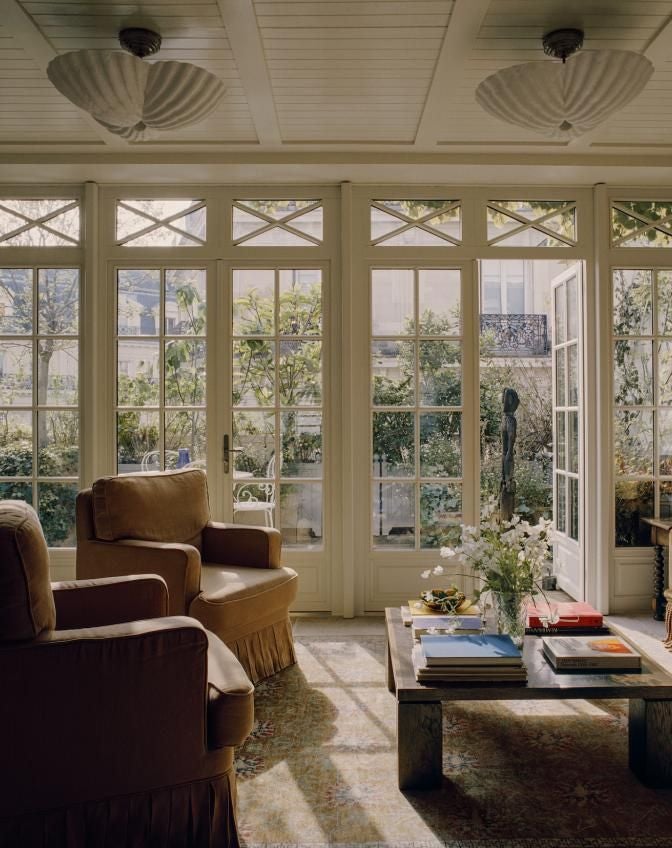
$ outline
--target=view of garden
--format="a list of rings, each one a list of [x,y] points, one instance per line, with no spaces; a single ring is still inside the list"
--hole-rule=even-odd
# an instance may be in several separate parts
[[[413,547],[415,534],[413,477],[419,479],[419,520],[420,548],[430,548],[455,541],[462,516],[461,488],[462,466],[461,421],[462,388],[460,314],[457,272],[418,271],[418,332],[413,321],[412,278],[403,272],[374,272],[372,366],[373,541],[376,546]],[[516,511],[533,522],[553,514],[553,452],[551,278],[566,267],[560,262],[510,260],[481,262],[482,305],[480,350],[481,488],[483,502],[500,493],[502,448],[501,437],[502,393],[506,387],[515,388],[520,398],[516,448]],[[420,455],[415,458],[416,426]]]
[[[613,272],[614,344],[614,468],[616,479],[616,545],[629,546],[648,543],[648,532],[640,517],[658,515],[665,518],[672,516],[672,274],[667,270],[637,269],[618,269]]]
[[[461,520],[461,372],[460,305],[453,279],[422,270],[416,311],[402,290],[380,288],[372,342],[371,427],[373,544],[411,546],[434,547],[451,538],[451,528]],[[234,498],[268,498],[268,482],[279,485],[275,517],[290,544],[319,542],[322,534],[322,279],[317,270],[250,269],[234,271],[232,330],[232,430],[235,449]],[[73,510],[79,470],[79,276],[75,268],[0,268],[0,494],[37,504],[50,545],[73,544]],[[206,463],[206,290],[204,269],[120,269],[117,280],[117,440],[119,473]],[[517,511],[533,520],[553,513],[553,441],[550,279],[567,264],[542,260],[481,262],[480,402],[481,488],[484,499],[498,493],[501,473],[501,391],[514,387],[520,397],[516,451]],[[613,273],[614,329],[614,456],[616,479],[616,544],[631,545],[645,543],[640,516],[672,514],[672,286],[669,271],[622,269]],[[384,201],[373,212],[376,239],[460,239],[460,208],[449,200],[409,207],[410,202]],[[321,239],[321,211],[316,200],[294,207],[247,200],[236,212],[241,239],[286,219],[308,238]],[[23,201],[20,213],[49,221],[34,228],[33,244],[77,243],[79,218],[72,201]],[[164,238],[158,224],[148,243],[204,238],[205,217],[201,202],[188,201],[183,224],[172,207],[158,210],[174,218]],[[614,209],[614,239],[661,239],[653,228],[637,236],[631,215],[663,216],[666,209],[631,209]],[[510,203],[493,201],[488,212],[488,236],[521,241],[522,234],[511,236]],[[133,203],[116,222],[125,238],[135,239],[134,230],[158,211]],[[562,208],[554,225],[561,240],[574,238],[574,210]],[[402,221],[426,218],[420,236]],[[533,204],[532,215],[554,213],[554,205]],[[412,479],[419,485],[417,525]],[[391,325],[385,309],[396,314]]]
[[[236,490],[241,496],[264,499],[269,461],[279,452],[280,504],[278,515],[289,543],[319,541],[322,531],[322,297],[319,271],[237,271],[234,280],[233,339],[233,442],[235,448]],[[32,271],[9,269],[0,278],[4,301],[0,476],[18,478],[0,484],[4,497],[39,498],[41,516],[51,545],[71,544],[75,482],[62,482],[63,477],[76,478],[78,467],[78,416],[75,409],[77,394],[77,280],[75,271],[39,271],[37,287],[39,332],[37,341],[13,338],[32,331]],[[120,270],[117,288],[118,371],[117,436],[119,473],[206,461],[205,331],[206,323],[205,273],[201,270]],[[414,339],[373,341],[372,404],[372,446],[374,477],[388,478],[372,492],[375,513],[381,493],[389,519],[375,536],[377,544],[407,544],[408,534],[390,529],[408,526],[408,478],[416,474],[414,443],[415,414],[403,409],[413,402],[417,357],[420,403],[427,411],[419,416],[419,454],[421,547],[436,547],[450,538],[450,526],[461,520],[461,413],[461,343],[454,338],[460,325],[459,302],[447,310],[435,303],[421,312],[417,335],[411,319],[407,319],[402,333]],[[526,357],[502,350],[496,333],[485,322],[481,339],[481,428],[483,497],[498,493],[501,470],[501,394],[504,387],[513,385],[521,396],[517,448],[518,511],[532,519],[552,512],[550,358]],[[37,406],[37,468],[33,469],[32,418],[33,389]],[[38,359],[36,386],[31,385],[34,344]]]
[[[74,544],[74,500],[78,489],[79,457],[78,370],[79,272],[75,269],[56,268],[52,269],[9,268],[0,270],[0,479],[0,497],[19,498],[38,505],[48,543],[55,546]]]

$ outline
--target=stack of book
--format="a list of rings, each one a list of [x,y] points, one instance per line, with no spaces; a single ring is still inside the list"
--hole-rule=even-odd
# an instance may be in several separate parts
[[[413,662],[417,681],[425,683],[454,682],[526,683],[527,675],[521,653],[508,635],[428,635],[420,635],[419,642],[413,647]]]
[[[579,635],[608,634],[609,630],[604,626],[603,615],[586,602],[560,602],[552,604],[551,611],[546,603],[539,601],[533,606],[528,606],[526,633],[539,635],[560,634],[575,634]],[[555,613],[556,621],[550,621],[551,613]]]
[[[544,654],[554,669],[562,671],[595,671],[599,670],[612,671],[638,671],[641,667],[641,656],[619,637],[612,635],[605,636],[598,635],[594,636],[556,636],[544,637],[542,641]]]

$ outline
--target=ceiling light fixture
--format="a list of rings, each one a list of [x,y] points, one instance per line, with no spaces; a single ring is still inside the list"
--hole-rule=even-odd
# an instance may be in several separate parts
[[[47,75],[54,86],[75,105],[88,112],[109,131],[133,142],[151,135],[151,130],[173,130],[202,120],[215,108],[225,91],[222,81],[207,71],[190,63],[170,61],[144,62],[142,58],[155,54],[161,46],[161,36],[151,30],[139,28],[126,28],[119,33],[120,44],[128,53],[111,50],[82,50],[61,55],[51,60],[47,68]]]
[[[502,69],[481,82],[476,91],[476,99],[483,109],[498,119],[559,139],[569,140],[594,128],[612,114],[622,108],[642,91],[654,71],[652,63],[643,55],[625,50],[605,50],[587,51],[574,56],[583,44],[583,31],[576,29],[559,29],[545,35],[542,44],[545,53],[561,61],[531,62]]]

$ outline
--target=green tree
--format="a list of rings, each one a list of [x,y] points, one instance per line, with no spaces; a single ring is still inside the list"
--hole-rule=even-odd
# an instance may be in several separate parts
[[[299,433],[298,415],[291,407],[319,404],[322,394],[322,338],[310,338],[321,334],[322,316],[322,297],[320,283],[306,285],[293,280],[290,285],[282,288],[278,294],[277,313],[279,340],[276,359],[276,345],[272,335],[275,325],[275,300],[254,287],[234,302],[235,315],[239,316],[235,333],[241,337],[236,340],[237,373],[233,389],[233,402],[235,406],[249,404],[262,407],[270,407],[276,395],[282,407],[290,407],[283,415],[283,467],[288,469],[299,461],[309,448],[313,457],[316,450],[321,448],[320,436]],[[249,417],[245,426],[249,436],[253,420]],[[244,468],[263,474],[263,467],[252,469]]]
[[[176,450],[180,447],[189,447],[191,456],[199,456],[204,438],[202,406],[205,400],[205,348],[201,337],[205,330],[205,305],[198,286],[188,277],[181,282],[170,279],[170,293],[175,299],[179,320],[172,331],[180,337],[170,339],[165,346],[163,395],[167,405],[177,407],[167,417],[165,444],[166,450]],[[137,462],[138,458],[157,448],[159,441],[159,432],[156,423],[144,424],[142,412],[136,410],[120,411],[118,418],[118,449],[120,462]],[[133,376],[118,374],[118,401],[121,406],[147,407],[159,405],[160,381],[151,361],[139,361]],[[139,291],[147,287],[147,281],[141,275],[135,283]],[[125,278],[126,292],[132,294],[134,280]],[[136,307],[132,301],[127,307],[130,315]]]
[[[51,373],[52,360],[57,351],[66,349],[71,343],[60,338],[64,334],[76,334],[78,330],[79,276],[77,269],[41,269],[38,273],[38,286],[34,286],[31,272],[24,269],[0,269],[0,300],[4,305],[6,317],[5,321],[11,333],[30,335],[35,329],[42,335],[37,346],[38,367],[37,372],[36,399],[38,405],[43,406],[47,404],[50,392],[65,387],[62,380],[69,379],[76,382],[76,367],[73,374],[60,376],[60,380],[55,381]],[[47,439],[47,428],[45,415],[39,415],[38,420],[38,442],[43,445]],[[33,298],[37,295],[37,328],[33,328]],[[14,381],[21,384],[29,374],[29,368],[26,374],[20,372],[14,375]],[[12,378],[8,376],[4,382],[11,382]]]
[[[233,390],[233,403],[238,406],[245,397],[251,396],[256,405],[265,406],[271,402],[274,390],[278,392],[282,405],[290,406],[319,401],[321,397],[321,364],[322,345],[319,339],[302,341],[280,338],[278,363],[275,362],[275,346],[272,338],[258,338],[262,334],[271,334],[274,326],[274,298],[264,296],[257,289],[252,289],[243,297],[236,299],[235,306],[242,318],[236,332],[244,338],[238,339],[237,348],[239,374]],[[320,332],[322,319],[321,286],[315,283],[306,289],[296,282],[278,295],[278,330],[281,337],[309,336]]]
[[[665,228],[669,228],[669,223],[664,222],[672,213],[672,204],[658,201],[620,201],[618,205],[632,213],[632,214],[612,206],[612,236],[615,241],[619,241],[632,235],[637,245],[652,246],[658,245],[664,247],[669,245],[669,236],[664,232],[655,228],[655,222],[663,221]],[[641,232],[637,232],[644,224],[642,219],[654,222],[654,226]]]
[[[24,361],[18,356],[12,369],[3,375],[3,391],[9,404],[16,400],[43,408],[49,404],[73,402],[78,393],[76,359],[72,360],[72,373],[53,374],[53,359],[60,350],[68,356],[73,342],[62,337],[77,335],[79,310],[79,275],[77,269],[22,269],[2,268],[0,272],[0,322],[3,332],[17,336],[13,351],[19,352],[25,343],[21,341],[39,333],[33,352],[37,359],[37,380],[32,397],[32,366],[27,356]],[[79,436],[78,415],[65,411],[39,412],[37,418],[38,455],[33,457],[31,433],[20,425],[11,425],[9,412],[2,412],[3,430],[0,440],[0,476],[30,476],[38,469],[41,476],[77,476],[79,471]],[[74,486],[43,482],[39,484],[39,508],[42,525],[49,544],[72,543],[71,532],[74,521]],[[33,501],[32,481],[2,483],[3,496]],[[37,218],[47,213],[53,201],[29,201],[37,207],[32,212]],[[47,230],[34,229],[31,243],[48,240]],[[74,215],[71,220],[73,232],[78,218]],[[38,323],[34,327],[34,313]]]
[[[652,371],[651,344],[643,344],[626,336],[641,334],[651,336],[653,272],[616,270],[613,279],[614,335],[626,337],[614,342],[614,403],[618,408],[614,417],[614,466],[617,475],[652,473],[653,437],[650,414],[633,407],[650,405],[652,401]],[[617,546],[643,545],[642,526],[639,517],[654,514],[653,482],[617,480],[615,494],[616,500],[615,533]],[[658,319],[667,322],[672,298],[666,286],[658,285]],[[651,216],[655,216],[655,210],[642,208],[637,210]]]
[[[205,347],[203,341],[193,337],[202,336],[205,330],[205,307],[199,290],[190,280],[175,287],[174,292],[179,314],[183,316],[180,328],[184,336],[167,343],[165,351],[165,383],[164,392],[166,403],[180,407],[202,407],[205,402]],[[201,452],[203,436],[201,425],[203,418],[202,411],[197,408],[185,408],[172,415],[166,434],[166,448],[176,450],[181,446],[188,446],[193,458]]]

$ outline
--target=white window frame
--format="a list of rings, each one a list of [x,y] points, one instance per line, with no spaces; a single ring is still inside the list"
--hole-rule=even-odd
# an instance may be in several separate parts
[[[609,562],[609,587],[605,603],[612,612],[617,613],[635,609],[652,609],[652,579],[654,556],[654,547],[615,547],[615,489],[616,477],[613,466],[613,334],[612,269],[672,269],[672,247],[621,247],[612,245],[611,232],[611,208],[615,202],[629,200],[672,200],[672,185],[667,189],[636,188],[603,185],[596,187],[596,219],[602,223],[597,242],[597,256],[603,320],[601,324],[602,340],[600,355],[604,363],[600,402],[606,414],[603,424],[605,451],[603,470],[595,495],[600,496],[606,505],[603,516],[602,545]],[[655,467],[651,480],[655,483],[660,477]]]
[[[340,500],[341,459],[335,434],[341,388],[339,356],[331,354],[332,341],[340,336],[339,292],[340,272],[340,190],[335,186],[185,185],[116,185],[97,188],[98,200],[95,205],[99,219],[96,266],[98,278],[106,283],[98,289],[92,320],[95,327],[98,350],[95,384],[90,388],[94,396],[96,450],[86,471],[85,482],[116,471],[116,423],[114,413],[116,400],[115,299],[117,267],[207,267],[207,327],[229,326],[231,311],[231,275],[233,268],[321,268],[323,276],[323,392],[324,396],[323,451],[323,483],[323,544],[320,550],[285,549],[284,560],[300,573],[297,608],[314,611],[341,611],[341,577],[331,562],[341,559]],[[138,247],[118,245],[115,232],[115,203],[122,198],[204,198],[207,209],[206,237],[203,246],[163,247]],[[238,199],[321,199],[323,210],[323,241],[318,245],[296,246],[248,246],[233,241],[232,214],[234,201]],[[208,328],[206,367],[209,381],[207,399],[207,464],[214,469],[222,460],[222,434],[232,435],[226,412],[231,394],[230,374],[225,374],[221,364],[228,361],[230,350],[227,346],[228,332],[214,334]],[[224,520],[231,516],[232,497],[223,477],[219,487],[210,479],[210,503],[213,520]],[[212,391],[216,374],[218,390]]]
[[[123,248],[114,244],[113,200],[117,197],[199,197],[208,201],[208,218],[205,245],[188,248],[188,264],[213,262],[217,303],[209,296],[210,310],[217,309],[218,320],[224,320],[229,306],[225,299],[227,273],[234,265],[276,262],[290,263],[307,261],[300,248],[258,248],[232,244],[231,209],[232,200],[276,197],[323,198],[325,206],[324,244],[309,248],[307,266],[327,262],[331,300],[328,332],[335,352],[327,364],[332,408],[325,423],[325,457],[330,463],[329,507],[325,502],[325,534],[330,521],[331,550],[327,571],[301,574],[316,608],[346,614],[374,608],[365,586],[366,563],[355,561],[353,499],[343,495],[352,491],[362,446],[356,436],[356,391],[360,361],[362,324],[367,319],[359,308],[366,269],[371,262],[407,264],[410,252],[414,262],[473,263],[481,259],[579,259],[585,262],[584,308],[586,409],[585,414],[586,480],[591,481],[585,496],[586,560],[598,566],[587,574],[587,597],[604,611],[649,606],[651,548],[621,554],[614,551],[611,404],[611,267],[668,266],[672,256],[669,248],[615,248],[610,243],[610,201],[641,198],[670,200],[671,190],[610,186],[583,187],[531,186],[372,185],[344,183],[340,185],[250,185],[100,185],[90,182],[64,185],[1,185],[5,197],[72,197],[82,200],[83,243],[77,248],[1,248],[5,265],[81,267],[82,271],[82,305],[80,319],[80,383],[80,449],[82,486],[115,469],[114,437],[108,413],[113,392],[114,352],[109,322],[111,312],[110,269],[115,263],[165,261],[171,248]],[[373,250],[370,244],[369,201],[400,198],[460,198],[462,203],[462,244],[448,247],[403,248],[386,246]],[[523,198],[577,200],[577,246],[562,248],[516,248],[487,246],[487,200]],[[52,551],[53,577],[69,577],[74,575],[74,549]],[[223,503],[215,497],[212,514],[222,514]],[[406,573],[417,585],[415,564]],[[216,345],[210,345],[209,355],[218,356]],[[476,286],[474,269],[469,275]]]
[[[584,334],[588,344],[592,335],[586,331],[595,311],[592,302],[594,288],[592,190],[579,188],[500,186],[482,188],[459,186],[388,186],[353,186],[350,190],[352,207],[350,236],[344,233],[344,247],[348,248],[353,277],[344,281],[344,301],[350,303],[347,345],[351,351],[349,372],[344,375],[344,385],[351,385],[350,398],[369,397],[368,372],[360,363],[369,362],[369,311],[366,297],[370,267],[463,267],[463,522],[474,524],[480,512],[479,393],[469,389],[478,385],[478,368],[480,323],[477,263],[482,259],[519,260],[548,259],[584,261],[587,284],[584,288]],[[419,577],[422,569],[439,562],[438,551],[369,551],[370,489],[356,480],[356,469],[370,468],[369,435],[361,415],[361,405],[344,398],[344,434],[352,454],[345,478],[353,493],[352,508],[344,507],[344,527],[354,568],[344,572],[351,582],[354,613],[362,613],[405,602],[425,587]],[[460,199],[462,208],[462,241],[461,245],[410,247],[373,247],[370,238],[369,207],[374,200],[401,199]],[[518,248],[487,244],[487,204],[492,199],[513,199],[565,200],[576,202],[577,241],[575,246]],[[587,599],[599,604],[598,588],[604,577],[594,569],[587,581]],[[597,439],[596,430],[586,427],[583,434],[586,444]],[[584,374],[586,394],[590,393],[593,377]],[[587,348],[586,360],[596,362]],[[464,581],[467,592],[471,587],[470,581]],[[591,513],[586,513],[585,521],[591,521]]]
[[[22,246],[0,246],[0,263],[4,267],[56,268],[61,267],[78,268],[80,273],[79,346],[78,402],[79,420],[79,475],[80,485],[85,478],[86,458],[91,441],[91,434],[88,428],[86,412],[86,391],[84,383],[86,370],[84,366],[85,346],[89,333],[85,319],[85,298],[86,262],[84,239],[87,232],[85,217],[86,213],[85,194],[82,185],[0,185],[0,197],[16,199],[40,199],[47,198],[70,199],[80,202],[80,244],[76,246],[44,247]],[[72,575],[76,548],[68,547],[49,548],[52,579],[59,580]]]

